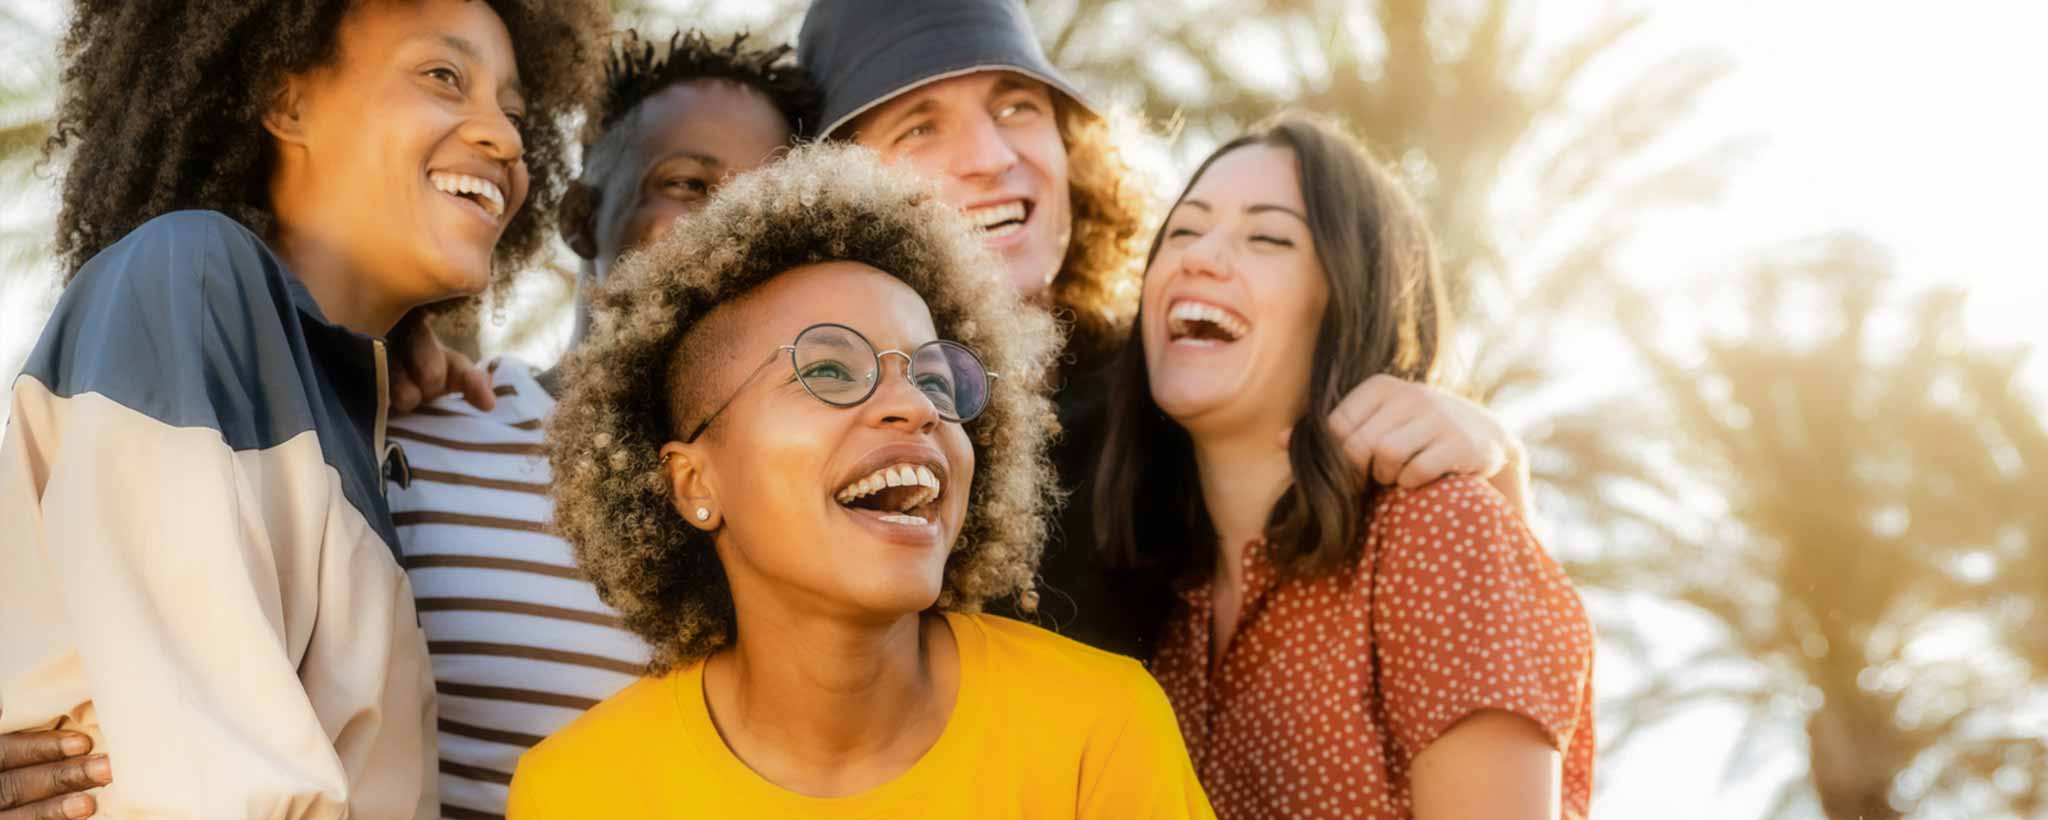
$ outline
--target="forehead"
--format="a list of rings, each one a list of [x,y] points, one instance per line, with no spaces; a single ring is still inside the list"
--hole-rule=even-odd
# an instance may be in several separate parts
[[[517,68],[509,32],[503,22],[487,3],[464,0],[426,0],[422,2],[376,2],[356,4],[343,19],[339,32],[339,42],[343,52],[379,56],[397,47],[415,44],[445,45],[467,57],[487,62],[508,75]]]
[[[1014,91],[1026,92],[1050,97],[1052,90],[1046,84],[1026,75],[1011,70],[998,68],[982,70],[929,82],[898,94],[856,118],[851,127],[856,131],[865,124],[901,115],[913,109],[946,108],[964,106],[978,107],[991,97]]]
[[[745,83],[719,78],[705,78],[674,83],[639,103],[625,125],[633,130],[628,144],[643,162],[681,150],[714,158],[729,171],[744,171],[760,165],[788,141],[790,135],[785,118],[765,93]]]
[[[1217,158],[1189,188],[1186,199],[1201,199],[1212,206],[1234,210],[1256,204],[1271,204],[1287,206],[1297,211],[1305,211],[1304,198],[1299,185],[1298,160],[1290,148],[1260,144],[1238,147]]]
[[[879,348],[908,348],[938,338],[927,304],[917,292],[895,276],[859,262],[837,261],[801,266],[776,276],[735,302],[737,324],[750,339],[766,346],[786,344],[804,329],[819,323],[835,323],[854,328]]]

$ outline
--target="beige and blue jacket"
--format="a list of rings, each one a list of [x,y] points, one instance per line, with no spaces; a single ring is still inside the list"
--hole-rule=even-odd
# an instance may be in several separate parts
[[[385,369],[382,342],[326,322],[306,290],[254,234],[221,213],[185,210],[150,221],[92,259],[70,283],[11,393],[11,415],[0,443],[0,732],[60,726],[90,733],[110,758],[116,780],[100,794],[102,817],[253,818],[403,818],[436,816],[433,678],[382,488]]]

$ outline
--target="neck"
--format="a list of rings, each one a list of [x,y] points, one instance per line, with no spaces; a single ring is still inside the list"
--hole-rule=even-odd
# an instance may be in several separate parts
[[[707,699],[720,730],[734,754],[773,783],[818,797],[856,793],[882,783],[912,765],[934,742],[950,716],[957,683],[957,659],[947,626],[937,617],[911,613],[889,622],[852,623],[843,618],[786,609],[766,612],[736,604],[738,638],[732,647],[713,656],[704,674]]]
[[[1244,545],[1262,536],[1273,508],[1292,483],[1292,469],[1287,450],[1279,444],[1278,431],[1237,436],[1204,436],[1191,433],[1205,508],[1218,537],[1216,571],[1225,578],[1235,578],[1240,571]]]
[[[281,214],[278,227],[271,240],[272,248],[293,274],[307,289],[327,320],[361,334],[377,337],[386,336],[411,307],[368,285],[370,279],[345,253],[345,244],[307,232],[287,229]]]

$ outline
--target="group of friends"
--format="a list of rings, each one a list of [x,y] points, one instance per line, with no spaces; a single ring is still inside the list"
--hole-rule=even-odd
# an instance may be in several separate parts
[[[555,0],[78,3],[70,26],[54,147],[66,157],[56,245],[67,273],[63,296],[12,391],[0,472],[0,820],[65,817],[1522,818],[1585,816],[1593,778],[1592,627],[1569,581],[1532,534],[1523,448],[1487,411],[1434,385],[1450,331],[1430,229],[1400,180],[1334,118],[1282,112],[1213,150],[1170,203],[1133,166],[1134,117],[1090,98],[1048,61],[1018,0],[815,0],[793,48],[743,36],[613,34],[605,5]],[[503,356],[476,365],[439,344],[429,318],[533,265],[556,235],[581,258],[572,349],[550,370]]]

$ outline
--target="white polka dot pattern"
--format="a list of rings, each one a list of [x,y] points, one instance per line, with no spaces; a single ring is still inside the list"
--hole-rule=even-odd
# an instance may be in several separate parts
[[[1565,815],[1585,816],[1591,791],[1594,744],[1591,681],[1593,638],[1589,620],[1568,579],[1496,492],[1476,479],[1453,477],[1419,489],[1386,491],[1374,506],[1359,563],[1344,573],[1282,579],[1256,542],[1245,551],[1246,591],[1236,632],[1211,678],[1211,597],[1207,583],[1189,589],[1152,665],[1175,708],[1199,776],[1220,818],[1365,818],[1387,820],[1412,817],[1407,772],[1416,755],[1461,719],[1481,709],[1500,709],[1537,722],[1564,754]]]

